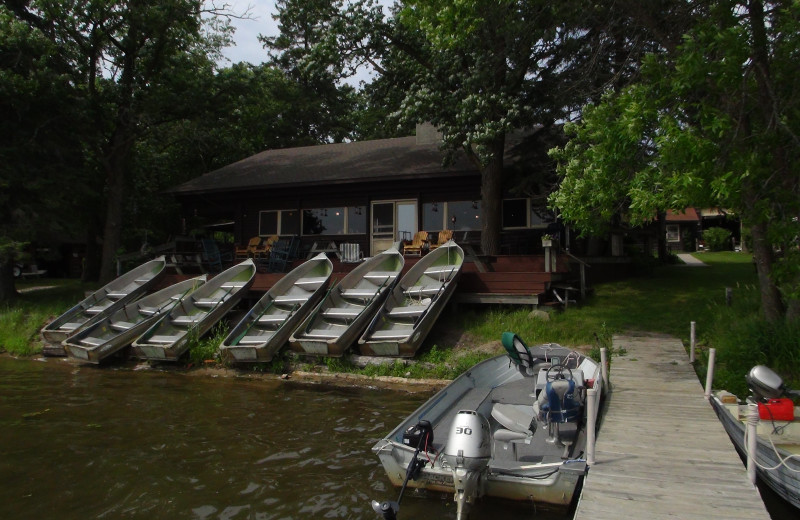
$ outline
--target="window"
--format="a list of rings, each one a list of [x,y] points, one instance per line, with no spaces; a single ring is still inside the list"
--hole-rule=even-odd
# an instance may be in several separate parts
[[[447,202],[447,211],[448,229],[459,230],[480,230],[482,225],[481,220],[480,201],[457,201],[457,202]]]
[[[429,231],[439,231],[445,229],[444,219],[446,203],[442,202],[435,202],[431,203],[422,203],[422,229]]]
[[[335,208],[327,208],[303,210],[303,235],[325,235],[344,234],[345,230],[345,210],[342,206]]]
[[[528,199],[507,199],[502,201],[502,228],[524,228],[528,227],[527,214],[528,216]]]
[[[530,228],[544,227],[555,222],[555,217],[552,211],[544,207],[538,207],[531,204],[530,221]]]
[[[366,234],[366,206],[353,206],[351,207],[334,207],[302,210],[302,235],[327,235],[350,234]]]
[[[679,225],[673,225],[666,225],[666,235],[667,241],[672,242],[680,242],[680,230]]]
[[[299,211],[295,210],[274,210],[270,211],[261,211],[259,214],[259,236],[280,235],[299,235],[300,229],[300,222]]]
[[[352,234],[367,234],[367,212],[365,206],[353,206],[347,208],[347,233]]]

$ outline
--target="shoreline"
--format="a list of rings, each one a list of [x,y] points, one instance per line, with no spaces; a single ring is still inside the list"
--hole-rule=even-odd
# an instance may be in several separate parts
[[[290,366],[288,370],[281,374],[243,370],[238,368],[225,367],[217,365],[211,366],[200,366],[170,365],[166,364],[152,365],[147,362],[130,361],[111,365],[98,365],[78,362],[67,357],[46,357],[40,353],[29,357],[13,355],[7,352],[1,352],[0,357],[22,361],[46,363],[73,369],[96,369],[105,370],[110,367],[114,370],[161,372],[192,377],[198,377],[235,379],[239,378],[258,381],[273,381],[314,385],[322,385],[343,388],[356,388],[389,390],[410,393],[433,393],[448,385],[452,381],[445,379],[417,379],[389,376],[368,376],[354,373],[322,371],[318,372],[297,370]]]

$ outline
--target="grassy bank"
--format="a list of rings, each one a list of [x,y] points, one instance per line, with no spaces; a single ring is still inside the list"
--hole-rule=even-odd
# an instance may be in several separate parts
[[[360,368],[343,359],[320,360],[329,370],[387,376],[452,378],[482,359],[500,352],[499,345],[483,345],[498,340],[503,331],[517,331],[528,343],[553,342],[590,349],[599,339],[607,345],[612,334],[633,331],[664,333],[676,336],[688,343],[691,320],[696,322],[700,349],[698,370],[704,373],[704,354],[710,346],[717,349],[717,385],[743,395],[746,391],[743,375],[754,364],[766,364],[776,369],[788,381],[800,387],[800,326],[770,327],[760,319],[755,273],[750,256],[742,253],[724,252],[698,255],[709,267],[689,267],[681,265],[658,266],[627,280],[595,285],[593,294],[587,301],[564,312],[552,312],[548,321],[530,318],[530,308],[470,306],[459,306],[457,312],[446,311],[414,364],[401,361]],[[40,350],[38,331],[47,318],[58,314],[76,302],[88,288],[74,282],[63,282],[55,288],[23,293],[17,305],[0,312],[0,347],[16,355],[30,355]],[[225,328],[215,328],[213,336],[197,340],[191,347],[188,363],[198,364],[214,356]],[[290,356],[285,353],[281,359],[254,369],[265,371],[280,371]],[[725,287],[733,288],[733,303],[729,308],[725,301]],[[292,359],[302,369],[310,369],[313,361]],[[25,283],[49,285],[47,280]]]

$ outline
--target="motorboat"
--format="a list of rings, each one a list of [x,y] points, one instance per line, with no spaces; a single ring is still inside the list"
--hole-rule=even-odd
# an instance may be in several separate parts
[[[602,373],[599,363],[579,352],[553,343],[528,347],[518,335],[507,331],[501,338],[507,354],[483,361],[461,375],[416,410],[373,447],[392,483],[403,491],[406,486],[454,494],[458,520],[466,519],[471,505],[483,496],[522,501],[530,501],[568,507],[580,480],[588,469],[584,454],[586,446],[586,409],[588,389],[602,387]],[[392,518],[398,507],[398,502],[373,501],[373,508],[385,518]]]
[[[749,411],[753,408],[757,410],[755,465],[756,474],[763,482],[794,507],[800,510],[800,407],[794,405],[794,401],[800,396],[800,392],[788,390],[780,376],[767,366],[757,365],[752,368],[745,377],[751,393],[743,403],[732,393],[722,390],[711,396],[710,401],[737,451],[746,459],[748,455],[748,442],[747,427]]]

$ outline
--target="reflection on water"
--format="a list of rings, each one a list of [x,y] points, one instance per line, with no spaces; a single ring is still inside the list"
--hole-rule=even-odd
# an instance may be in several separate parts
[[[371,389],[333,389],[273,381],[195,377],[167,373],[75,367],[61,360],[41,362],[0,358],[0,518],[181,518],[204,519],[377,519],[369,500],[395,499],[398,491],[390,485],[370,447],[428,397]],[[456,518],[450,497],[407,492],[401,505],[400,519]],[[533,505],[511,505],[485,499],[471,518],[534,517]],[[539,511],[535,518],[550,520],[566,518],[563,513]]]

